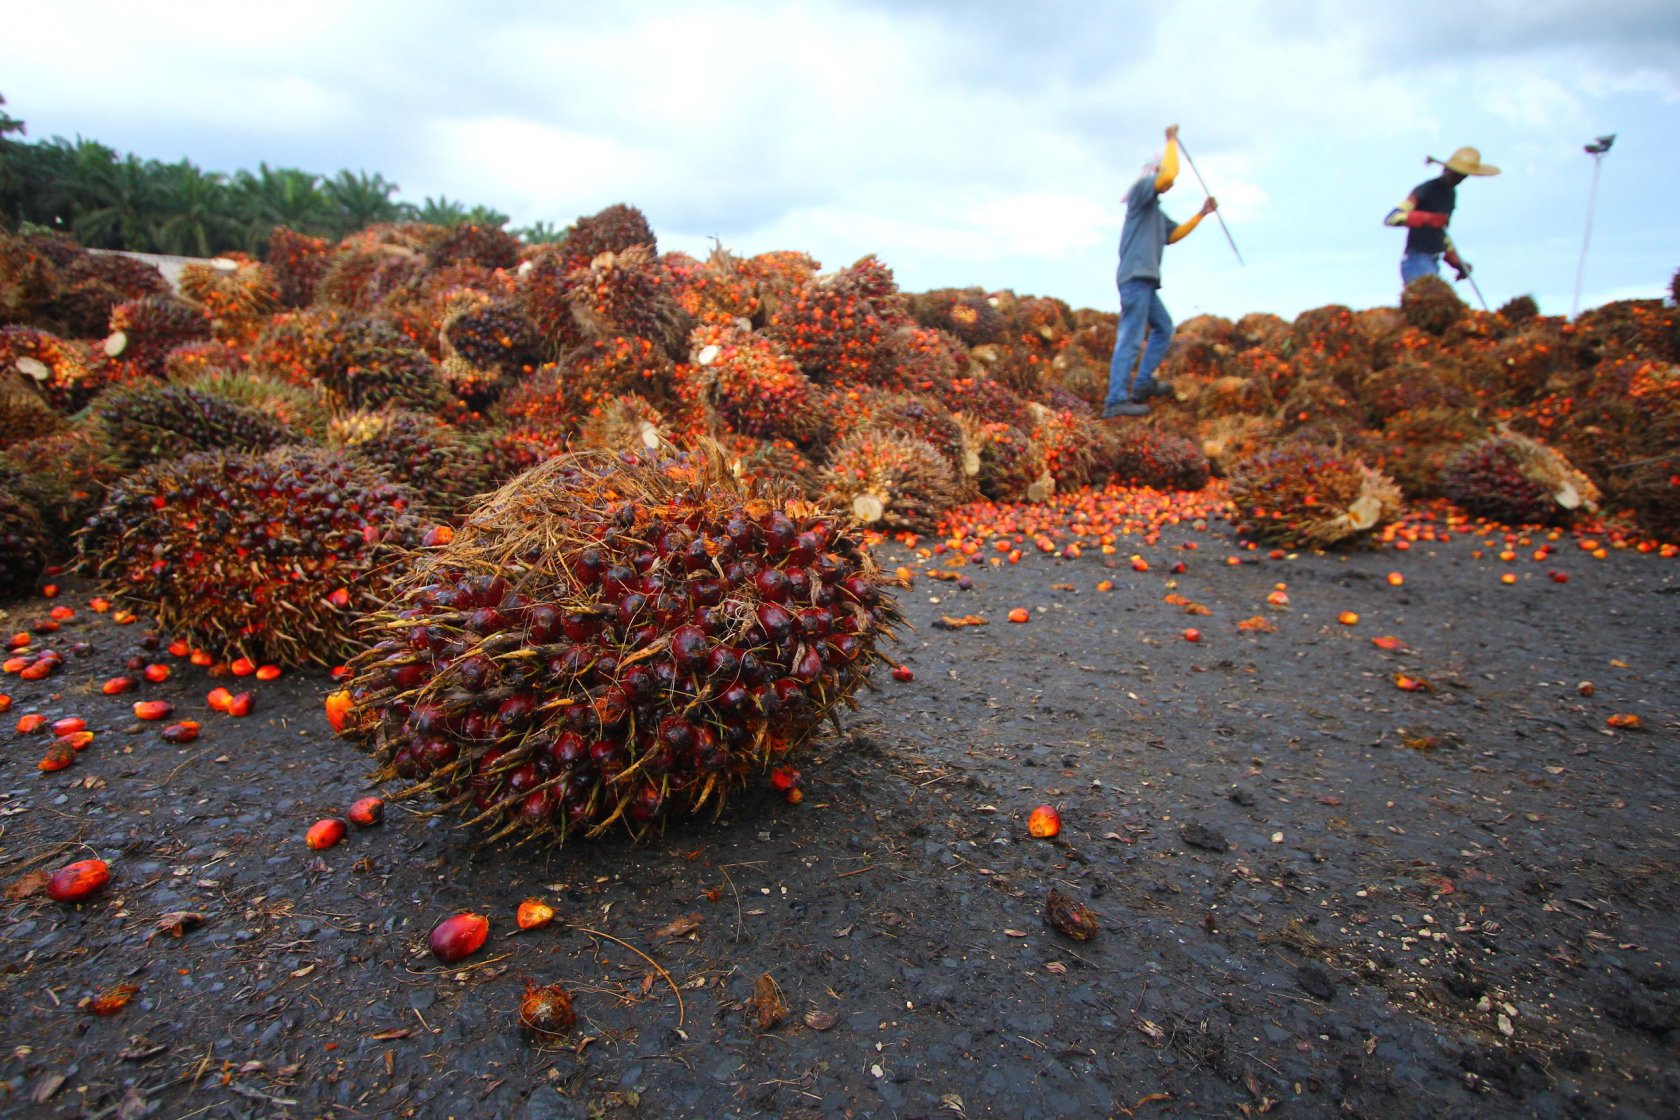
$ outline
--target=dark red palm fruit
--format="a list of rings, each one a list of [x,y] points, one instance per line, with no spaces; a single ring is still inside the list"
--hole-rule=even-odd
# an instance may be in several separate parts
[[[760,602],[755,611],[758,622],[764,633],[772,642],[778,642],[787,638],[793,632],[794,618],[782,605],[772,602]]]
[[[151,701],[138,701],[134,703],[133,710],[135,717],[142,720],[153,721],[165,719],[172,715],[174,710],[173,704],[166,700],[155,700]]]
[[[786,603],[790,593],[788,577],[779,569],[774,567],[764,567],[753,578],[753,585],[763,599],[778,603]]]
[[[253,695],[248,692],[241,692],[232,697],[226,710],[230,716],[241,717],[248,715],[251,711],[253,706]]]
[[[65,739],[57,739],[51,744],[38,764],[38,771],[51,772],[63,769],[71,765],[75,758],[75,749]]]
[[[521,1026],[543,1041],[551,1040],[564,1035],[572,1030],[576,1022],[576,1016],[569,993],[559,984],[540,986],[527,983],[520,1007],[519,1018]]]
[[[165,727],[160,734],[165,741],[176,744],[182,744],[192,742],[198,737],[200,726],[195,720],[182,720]]]
[[[562,632],[562,613],[558,608],[550,604],[540,604],[527,611],[527,638],[533,644],[548,644],[558,639]]]
[[[485,943],[489,930],[488,917],[470,911],[453,915],[440,921],[429,934],[429,945],[432,953],[439,962],[448,965],[456,963],[478,951]]]
[[[336,818],[326,818],[316,822],[306,832],[306,844],[312,850],[324,850],[333,847],[343,839],[347,831],[345,822]]]
[[[686,625],[675,628],[670,634],[670,652],[678,669],[691,673],[706,671],[710,650],[710,644],[704,631],[698,626]]]
[[[109,880],[109,865],[104,861],[96,858],[73,862],[60,869],[49,878],[46,888],[49,897],[58,902],[77,902],[105,886]]]
[[[347,812],[348,820],[361,827],[371,827],[382,822],[384,802],[381,798],[370,796],[356,800]]]

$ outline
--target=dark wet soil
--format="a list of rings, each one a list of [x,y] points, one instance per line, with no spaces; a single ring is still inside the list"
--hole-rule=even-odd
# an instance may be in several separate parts
[[[920,576],[900,597],[915,628],[897,648],[915,681],[885,680],[805,762],[803,805],[760,791],[735,801],[722,821],[673,827],[658,843],[476,849],[472,835],[405,803],[324,853],[305,848],[304,831],[368,791],[366,758],[331,735],[321,710],[326,675],[295,672],[254,688],[257,710],[242,720],[207,711],[208,674],[174,658],[170,680],[115,697],[97,687],[137,653],[142,630],[87,611],[88,588],[12,607],[7,633],[64,604],[79,611],[50,642],[95,647],[39,683],[0,676],[14,702],[0,738],[0,1115],[36,1117],[734,1117],[1673,1116],[1680,1097],[1680,996],[1675,877],[1680,868],[1680,562],[1620,550],[1594,560],[1565,536],[1554,557],[1501,562],[1476,539],[1278,560],[1234,549],[1230,534],[1178,527],[1151,547],[1123,538],[1115,555],[971,565],[972,590]],[[516,1022],[525,983],[564,983],[580,1013],[576,1031],[539,1045]],[[37,772],[48,737],[11,731],[24,712],[83,716],[97,737],[68,770]],[[96,855],[112,864],[110,886],[73,907],[27,891],[30,873]],[[463,908],[492,917],[487,948],[451,969],[425,951],[432,924]],[[198,741],[175,747],[131,717],[132,700],[157,696],[204,724]],[[1091,907],[1102,929],[1075,942],[1044,923],[1052,887]],[[789,1009],[784,1022],[762,1030],[752,993],[768,973]],[[514,909],[529,896],[556,906],[555,924],[516,935]],[[77,1005],[126,982],[139,990],[118,1014],[97,1017]],[[1059,838],[1031,839],[1026,817],[1041,802],[1061,809]],[[158,930],[160,917],[184,910],[204,918],[180,937]],[[949,567],[890,545],[888,566]],[[990,624],[947,631],[935,619],[972,612]],[[1641,730],[1608,728],[1612,714],[1638,715]],[[1430,687],[1397,689],[1396,671]],[[1276,631],[1238,629],[1259,615]]]

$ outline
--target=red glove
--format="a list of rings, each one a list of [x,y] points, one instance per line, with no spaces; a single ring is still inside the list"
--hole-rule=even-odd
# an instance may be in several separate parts
[[[1449,220],[1450,214],[1423,211],[1414,209],[1406,214],[1405,225],[1409,228],[1445,228]]]

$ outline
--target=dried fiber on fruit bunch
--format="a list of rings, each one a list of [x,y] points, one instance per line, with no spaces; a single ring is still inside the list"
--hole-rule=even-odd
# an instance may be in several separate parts
[[[498,487],[514,477],[542,462],[566,451],[565,441],[545,436],[528,428],[516,425],[496,424],[483,434],[483,459],[488,487]]]
[[[72,413],[81,408],[103,383],[89,368],[87,353],[81,345],[36,328],[15,325],[0,327],[0,376],[9,382],[24,381],[34,386],[55,409]]]
[[[663,461],[580,453],[544,463],[493,494],[443,546],[418,554],[386,605],[368,620],[377,643],[354,660],[348,728],[365,739],[387,773],[407,778],[495,837],[515,833],[556,842],[622,827],[636,837],[700,810],[721,811],[728,798],[769,767],[794,758],[841,703],[850,705],[901,618],[879,572],[842,513],[792,496],[778,486],[744,486],[710,453]]]
[[[335,251],[330,263],[316,285],[316,303],[334,306],[350,313],[364,315],[375,312],[388,301],[401,298],[418,287],[425,274],[425,260],[415,249],[400,245],[346,239]]]
[[[866,381],[889,334],[902,324],[879,311],[873,302],[880,278],[870,266],[874,258],[866,258],[858,264],[828,275],[818,276],[796,288],[771,312],[764,331],[783,345],[812,380],[848,384]]]
[[[1444,496],[1472,515],[1510,524],[1567,524],[1579,514],[1596,512],[1599,489],[1558,451],[1505,428],[1456,454],[1442,469],[1441,488]]]
[[[739,322],[702,324],[692,331],[689,339],[690,357],[677,388],[679,397],[711,406],[726,425],[739,433],[762,438],[807,442],[822,433],[825,423],[813,384],[781,344]]]
[[[622,203],[609,206],[592,215],[579,217],[556,247],[559,256],[560,272],[566,272],[587,265],[602,253],[623,251],[635,246],[646,246],[657,252],[657,239],[644,213],[634,206]]]
[[[889,429],[865,427],[834,445],[818,480],[824,499],[848,509],[860,522],[889,531],[924,531],[933,527],[938,518],[957,503],[961,491],[952,465],[929,443]]]
[[[1047,474],[1041,453],[1022,430],[1003,422],[983,418],[977,413],[957,412],[956,416],[964,431],[965,447],[961,474],[972,478],[984,496],[995,501],[1013,502],[1025,500],[1036,485],[1041,496],[1044,490],[1042,479]]]
[[[1497,313],[1513,327],[1519,327],[1538,316],[1539,310],[1536,300],[1530,295],[1519,295],[1500,306]]]
[[[233,402],[204,391],[182,385],[141,382],[109,389],[91,405],[103,426],[107,443],[126,467],[135,468],[161,458],[174,458],[188,453],[213,450],[265,451],[301,437],[262,410]]]
[[[394,409],[352,413],[334,419],[329,426],[329,446],[341,449],[390,480],[412,489],[416,510],[437,517],[451,517],[471,499],[489,488],[491,471],[482,443],[432,416]]]
[[[1355,540],[1402,515],[1401,492],[1388,477],[1323,445],[1289,443],[1245,459],[1230,472],[1229,493],[1235,528],[1245,537],[1289,547],[1324,547]]]
[[[54,561],[70,551],[70,537],[103,502],[108,486],[122,476],[123,469],[103,438],[98,422],[79,416],[71,427],[11,444],[0,455],[0,462],[27,475],[27,490],[35,495],[35,504],[47,528],[53,545],[48,553]]]
[[[148,376],[161,376],[164,371],[164,360],[169,351],[183,343],[211,337],[211,327],[207,318],[196,308],[172,296],[160,295],[125,301],[112,308],[109,323],[109,331],[102,348],[107,357],[120,360]]]
[[[283,226],[277,226],[271,233],[264,259],[274,273],[282,306],[289,308],[304,307],[314,302],[317,287],[330,265],[333,247],[329,241],[297,232]]]
[[[836,429],[837,437],[841,438],[865,427],[894,430],[928,443],[950,463],[959,478],[967,478],[978,472],[964,469],[967,448],[962,426],[955,415],[932,395],[912,393],[868,393],[858,402],[855,419],[841,423]]]
[[[1381,458],[1381,469],[1396,481],[1408,498],[1434,498],[1442,495],[1441,474],[1447,463],[1459,452],[1489,435],[1489,425],[1472,410],[1464,408],[1426,408],[1400,411],[1390,415],[1380,430],[1384,448]]]
[[[36,502],[37,496],[24,473],[0,461],[0,599],[23,597],[34,593],[36,581],[47,563],[49,541],[47,529]]]
[[[210,451],[154,464],[114,485],[104,506],[77,537],[81,571],[98,578],[114,603],[154,618],[163,633],[183,637],[220,658],[244,657],[290,664],[339,664],[359,648],[356,626],[360,615],[382,601],[402,547],[414,544],[420,530],[409,490],[326,449],[285,447],[263,455]]]
[[[1035,422],[1030,438],[1041,450],[1046,468],[1060,490],[1076,489],[1090,482],[1097,465],[1101,430],[1098,422],[1089,416],[1066,410],[1056,410],[1036,404],[1031,407]]]
[[[279,280],[268,265],[240,254],[226,254],[215,263],[191,263],[182,268],[178,282],[181,293],[199,306],[210,321],[213,333],[218,339],[246,343],[253,341],[266,324],[269,317],[281,308]]]
[[[577,442],[580,447],[599,451],[648,453],[670,442],[672,428],[665,414],[644,398],[634,394],[607,396],[596,403],[582,419],[578,431]]]
[[[1227,478],[1236,465],[1278,442],[1279,435],[1277,422],[1269,417],[1244,415],[1231,415],[1221,417],[1198,427],[1196,438],[1214,473]]]
[[[819,466],[790,441],[762,439],[730,432],[718,441],[725,462],[732,475],[747,485],[781,485],[800,495],[814,498],[819,492]]]
[[[53,409],[42,394],[35,389],[32,380],[11,375],[0,381],[0,450],[29,439],[50,435],[63,429],[67,422],[64,417]]]
[[[1410,282],[1402,292],[1400,306],[1401,312],[1408,324],[1437,337],[1444,335],[1464,318],[1467,308],[1448,282],[1438,276],[1426,275]]]
[[[322,362],[314,371],[331,412],[340,412],[375,409],[389,405],[433,412],[442,405],[446,393],[436,365],[425,352],[388,322],[378,318],[351,318],[328,330],[328,349]]]
[[[428,247],[426,255],[430,267],[437,269],[460,263],[470,263],[490,269],[512,269],[518,265],[522,244],[516,236],[498,227],[465,221],[448,228],[447,233]]]
[[[1107,473],[1111,481],[1125,485],[1167,490],[1195,491],[1204,488],[1210,480],[1210,466],[1206,456],[1195,442],[1184,437],[1150,428],[1128,426],[1115,430],[1112,425],[1099,447],[1101,457],[1095,473],[1099,479]]]
[[[959,339],[966,348],[997,341],[1004,327],[1004,319],[983,291],[976,289],[942,289],[914,295],[909,298],[909,311],[916,321],[928,328],[945,331]]]

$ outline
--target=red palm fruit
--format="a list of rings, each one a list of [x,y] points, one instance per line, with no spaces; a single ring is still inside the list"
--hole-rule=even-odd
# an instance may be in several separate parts
[[[65,739],[59,739],[54,741],[38,764],[38,769],[44,772],[56,771],[68,767],[74,761],[75,749]]]
[[[207,695],[207,705],[214,711],[226,713],[233,699],[233,694],[224,687],[218,687],[211,690]]]
[[[516,924],[520,930],[528,930],[540,928],[550,923],[555,916],[555,911],[551,906],[537,899],[526,899],[519,904],[516,915]]]
[[[256,664],[248,658],[240,657],[231,662],[229,668],[233,675],[240,677],[251,675],[256,672],[257,668]]]
[[[46,889],[49,897],[60,902],[77,902],[105,886],[110,877],[108,864],[102,860],[95,858],[71,863],[54,873],[48,881]]]
[[[131,690],[137,683],[135,679],[131,677],[120,676],[111,678],[104,682],[101,688],[102,693],[109,695],[116,695]]]
[[[358,826],[369,827],[379,824],[382,820],[384,803],[382,799],[372,796],[359,799],[353,803],[347,814],[349,820]]]
[[[51,729],[56,736],[64,736],[84,730],[86,726],[86,720],[79,717],[66,717],[52,722]]]
[[[166,664],[155,663],[146,666],[142,673],[146,680],[152,683],[161,683],[169,678],[171,670]]]
[[[166,700],[153,700],[151,701],[138,701],[134,703],[133,710],[135,717],[142,720],[151,721],[166,719],[175,711],[172,703]]]
[[[1040,805],[1030,813],[1028,823],[1029,834],[1035,838],[1053,838],[1059,834],[1061,827],[1061,818],[1058,810],[1049,805]]]
[[[343,839],[347,831],[345,821],[335,818],[325,818],[314,823],[306,832],[306,845],[313,850],[323,850],[333,847]]]
[[[173,656],[178,657],[186,657],[193,651],[190,643],[183,639],[176,639],[170,643],[167,648],[169,653]]]
[[[325,702],[325,711],[329,724],[335,733],[343,732],[353,703],[351,690],[347,689],[339,689],[328,695]]]
[[[279,666],[271,664],[266,664],[257,668],[255,675],[259,681],[270,681],[276,679],[281,675],[282,671]]]
[[[36,713],[30,713],[20,717],[16,725],[17,732],[21,734],[30,734],[46,725],[48,721],[46,716]]]
[[[232,696],[226,711],[230,716],[241,717],[248,715],[252,711],[253,699],[252,694],[248,692],[242,692]]]
[[[13,703],[12,697],[6,694],[0,694],[0,713],[8,712],[11,708]]]
[[[489,930],[489,919],[483,915],[469,911],[450,916],[437,924],[429,935],[429,944],[434,957],[440,962],[447,965],[456,963],[478,951],[486,941]]]
[[[197,721],[183,720],[169,725],[161,733],[162,738],[167,742],[181,744],[192,742],[197,738],[200,729]]]
[[[58,737],[55,742],[67,745],[73,750],[78,752],[85,749],[93,743],[95,736],[94,732],[83,730],[79,730]]]

